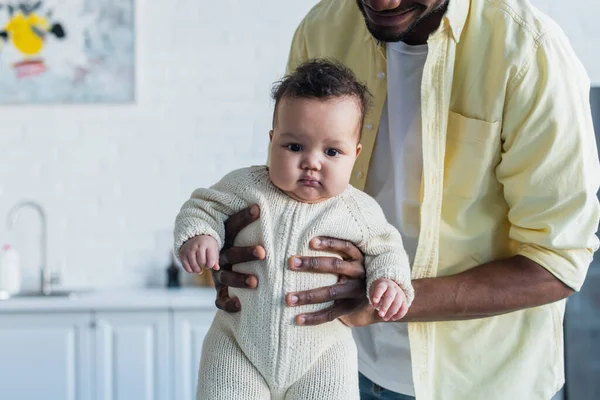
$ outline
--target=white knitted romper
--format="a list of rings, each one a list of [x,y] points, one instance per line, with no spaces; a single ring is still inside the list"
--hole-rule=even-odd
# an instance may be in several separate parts
[[[299,203],[270,183],[267,166],[256,166],[233,171],[209,189],[197,189],[182,207],[175,225],[175,249],[177,255],[184,241],[201,234],[212,235],[222,247],[224,236],[224,222],[228,216],[253,204],[260,205],[260,218],[239,233],[234,244],[238,246],[264,245],[267,259],[235,265],[233,270],[256,275],[259,283],[257,290],[229,288],[229,294],[239,298],[243,310],[237,313],[218,312],[204,341],[198,383],[197,400],[283,399],[347,400],[359,398],[356,349],[350,329],[338,320],[317,326],[297,326],[294,319],[297,314],[316,311],[328,307],[331,303],[294,307],[285,306],[285,293],[332,285],[337,282],[337,275],[290,271],[287,260],[292,256],[331,256],[331,254],[310,250],[309,241],[316,236],[329,236],[352,241],[364,252],[368,289],[374,280],[385,277],[396,281],[404,290],[410,303],[414,296],[410,280],[409,263],[398,231],[387,223],[382,211],[374,199],[349,185],[342,194],[316,204]]]

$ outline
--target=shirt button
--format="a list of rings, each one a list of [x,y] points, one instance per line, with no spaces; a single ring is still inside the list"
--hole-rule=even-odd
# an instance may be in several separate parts
[[[385,78],[385,73],[383,72],[379,72],[377,75],[377,79],[382,80]]]
[[[360,171],[356,173],[356,177],[359,179],[361,179],[363,177],[363,173]]]
[[[366,127],[367,130],[372,130],[373,126],[371,123],[367,123],[365,127]]]

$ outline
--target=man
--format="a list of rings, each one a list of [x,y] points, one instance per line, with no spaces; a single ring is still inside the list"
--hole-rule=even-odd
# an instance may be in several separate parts
[[[342,263],[334,258],[298,258],[299,271],[337,273],[341,278],[337,286],[287,294],[286,301],[290,306],[336,300],[328,310],[297,317],[298,324],[318,324],[338,318],[355,328],[363,399],[483,399],[550,399],[564,383],[562,322],[566,298],[582,285],[598,241],[595,235],[600,215],[596,196],[600,174],[589,105],[589,79],[560,28],[524,0],[324,0],[315,6],[296,29],[287,70],[310,58],[334,58],[348,65],[374,94],[374,108],[363,125],[363,151],[356,164],[352,183],[377,198],[390,221],[402,232],[411,260],[416,298],[403,323],[382,323],[374,310],[365,302],[362,257],[354,245],[329,238],[313,241],[313,247],[343,255]],[[240,310],[239,300],[228,298],[226,286],[256,287],[256,277],[224,271],[217,274],[218,291],[217,306],[228,311]],[[220,265],[264,257],[263,247],[232,248],[230,239]],[[260,214],[257,206],[230,218],[230,238]]]

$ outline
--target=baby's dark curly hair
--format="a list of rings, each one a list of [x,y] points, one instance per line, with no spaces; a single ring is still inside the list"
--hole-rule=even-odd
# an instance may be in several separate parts
[[[272,97],[275,101],[273,125],[276,123],[277,107],[282,98],[289,97],[293,98],[328,99],[347,96],[355,98],[360,108],[361,114],[361,127],[370,104],[372,97],[367,87],[358,81],[354,73],[348,68],[336,61],[321,59],[313,59],[302,64],[293,72],[274,84],[272,91]]]

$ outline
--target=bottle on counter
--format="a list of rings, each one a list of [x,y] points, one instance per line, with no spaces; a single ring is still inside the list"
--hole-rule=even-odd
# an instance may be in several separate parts
[[[2,293],[10,295],[18,293],[20,290],[21,282],[20,257],[18,253],[10,244],[7,244],[2,247],[0,254],[0,296]]]
[[[195,283],[197,286],[204,287],[214,287],[214,282],[212,276],[212,269],[206,269],[200,274],[195,274],[194,277]]]
[[[179,278],[179,269],[175,261],[175,258],[172,252],[171,254],[171,261],[169,266],[167,269],[167,287],[170,288],[179,288],[181,285]]]

